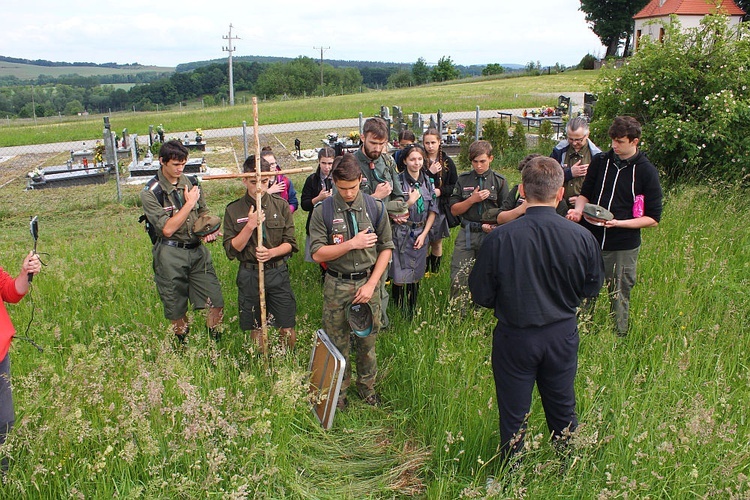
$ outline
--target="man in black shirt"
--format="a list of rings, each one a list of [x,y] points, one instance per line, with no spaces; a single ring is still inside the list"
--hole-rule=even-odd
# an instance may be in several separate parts
[[[494,309],[497,320],[493,338],[492,364],[500,416],[501,452],[505,459],[522,448],[527,414],[530,410],[532,390],[536,381],[542,401],[548,426],[555,440],[563,438],[577,427],[575,408],[574,380],[577,368],[578,337],[576,311],[583,297],[596,297],[603,283],[604,269],[599,246],[588,230],[557,215],[555,208],[563,196],[563,171],[557,160],[538,156],[523,169],[520,191],[528,203],[525,216],[495,229],[485,238],[469,278],[469,285],[473,300],[481,306]]]

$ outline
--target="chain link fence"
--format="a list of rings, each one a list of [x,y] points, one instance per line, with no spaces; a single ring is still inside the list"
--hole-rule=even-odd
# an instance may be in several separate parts
[[[117,127],[116,117],[111,121],[105,116],[102,135],[87,140],[0,148],[0,187],[16,187],[20,189],[43,189],[116,181],[118,201],[122,185],[144,183],[154,175],[158,166],[158,148],[162,141],[177,139],[188,147],[191,159],[186,169],[186,173],[205,174],[239,173],[245,158],[255,152],[253,124],[244,122],[232,128],[202,129],[198,121],[193,130],[169,130],[169,124],[151,126],[146,130],[130,131]],[[387,120],[391,128],[391,140],[395,141],[400,130],[407,129],[414,131],[418,138],[427,127],[435,127],[442,132],[444,149],[451,157],[458,154],[459,144],[466,122],[471,121],[477,123],[475,139],[479,137],[483,121],[492,119],[512,121],[524,120],[530,134],[541,122],[543,117],[525,117],[523,109],[495,110],[482,110],[477,106],[473,111],[443,113],[439,110],[420,112],[402,110],[399,106],[382,106],[378,113],[365,114],[345,119],[265,125],[260,115],[258,131],[260,147],[271,147],[282,169],[317,166],[317,151],[324,146],[331,146],[339,153],[356,150],[364,121],[371,116],[381,116]],[[559,136],[563,131],[562,119],[552,116],[552,121]]]

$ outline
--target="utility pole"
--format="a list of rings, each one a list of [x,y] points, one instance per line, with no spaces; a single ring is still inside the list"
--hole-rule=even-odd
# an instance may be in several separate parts
[[[32,85],[31,84],[31,88],[32,108],[34,122],[34,125],[37,125],[37,118],[35,110],[34,90],[34,86]]]
[[[320,72],[321,70],[320,78],[320,82],[322,95],[323,97],[325,96],[324,91],[324,86],[323,88],[324,83],[323,72],[323,58],[324,50],[328,50],[332,47],[324,47],[320,46],[322,47],[313,47],[314,50],[320,49]]]
[[[232,37],[232,25],[230,22],[229,29],[229,36],[223,36],[222,38],[228,41],[228,45],[222,48],[222,50],[228,52],[228,64],[229,86],[229,96],[230,106],[234,106],[234,95],[233,76],[233,72],[232,53],[236,50],[233,46],[232,41],[240,38],[238,37]]]

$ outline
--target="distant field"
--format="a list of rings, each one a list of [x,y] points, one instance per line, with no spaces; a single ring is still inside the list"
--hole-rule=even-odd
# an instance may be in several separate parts
[[[127,91],[131,89],[133,87],[137,85],[138,84],[132,83],[118,83],[114,84],[105,84],[112,87],[116,89],[121,89]]]
[[[287,100],[259,100],[259,119],[261,125],[278,124],[357,117],[361,111],[366,117],[378,113],[381,105],[400,105],[407,114],[416,111],[430,115],[440,109],[445,112],[473,110],[477,105],[482,109],[531,108],[554,105],[560,93],[590,91],[599,72],[593,71],[567,71],[561,74],[488,80],[480,79],[467,79],[444,84],[439,84],[402,89],[379,91],[368,91],[357,94]],[[198,100],[181,107],[169,106],[157,112],[118,112],[110,114],[114,130],[126,129],[144,135],[150,125],[163,124],[167,131],[190,130],[200,127],[205,130],[240,126],[243,121],[252,122],[252,100],[243,95],[234,107],[215,106],[203,108]],[[40,118],[35,126],[34,121],[19,119],[0,121],[0,147],[92,139],[101,135],[102,115],[90,115],[86,117]]]
[[[124,69],[100,67],[78,66],[41,66],[26,64],[7,62],[0,62],[0,77],[7,76],[14,76],[23,80],[34,79],[43,74],[54,77],[58,77],[64,75],[77,74],[82,76],[121,75],[125,75],[149,72],[173,72],[175,68],[171,67],[166,67],[146,66],[138,68],[130,68]]]

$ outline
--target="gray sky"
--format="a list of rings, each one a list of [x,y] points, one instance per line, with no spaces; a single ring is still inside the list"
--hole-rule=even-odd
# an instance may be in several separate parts
[[[228,0],[215,2],[188,0],[173,3],[165,0],[108,2],[89,0],[3,0],[3,32],[0,38],[0,55],[23,58],[71,62],[78,61],[100,63],[110,62],[170,66],[193,61],[227,57],[222,47],[232,23],[236,56],[252,55],[320,58],[320,51],[312,47],[331,47],[324,52],[324,59],[414,62],[421,56],[431,65],[443,56],[450,56],[456,64],[518,63],[540,61],[543,66],[559,63],[569,66],[577,64],[587,52],[601,57],[606,50],[587,25],[578,0],[528,0],[519,2],[503,0],[433,1],[331,2],[308,0],[247,1]]]

